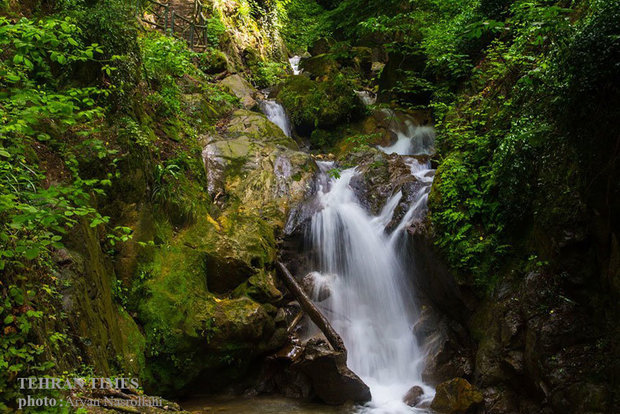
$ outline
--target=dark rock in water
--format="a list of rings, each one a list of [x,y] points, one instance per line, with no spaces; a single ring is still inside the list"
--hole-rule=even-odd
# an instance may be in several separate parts
[[[468,341],[467,334],[462,326],[440,314],[430,307],[425,307],[418,321],[414,327],[414,331],[420,342],[425,344],[425,351],[426,355],[425,368],[422,374],[422,378],[426,383],[435,384],[443,382],[455,377],[461,377],[470,378],[473,373],[474,360],[473,354],[470,350],[472,344]]]
[[[424,393],[423,389],[419,386],[416,385],[409,389],[409,390],[405,395],[403,398],[403,402],[408,405],[413,407],[417,405],[420,401],[421,397]]]
[[[312,340],[306,344],[306,350],[303,359],[299,364],[300,370],[310,378],[317,397],[327,404],[339,405],[347,402],[364,403],[371,400],[371,395],[369,387],[354,373],[346,366],[346,355],[331,350],[324,341]]]
[[[469,409],[479,404],[483,401],[483,394],[466,380],[462,378],[455,378],[439,385],[436,390],[436,394],[431,404],[431,409],[443,414],[462,414],[468,412]]]

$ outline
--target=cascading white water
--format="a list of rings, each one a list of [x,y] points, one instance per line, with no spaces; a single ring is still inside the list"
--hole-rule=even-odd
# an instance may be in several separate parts
[[[301,74],[301,69],[300,71],[299,66],[301,59],[301,57],[299,56],[294,56],[290,58],[289,57],[289,62],[293,71],[294,76],[295,75],[297,75]]]
[[[380,146],[378,148],[389,154],[394,153],[401,155],[431,155],[434,151],[434,144],[435,132],[433,127],[429,126],[419,126],[413,118],[407,115],[402,115],[398,116],[392,111],[388,109],[381,109],[384,111],[386,118],[391,119],[391,130],[396,134],[397,139],[392,145],[384,147]]]
[[[363,104],[367,106],[375,104],[377,99],[377,95],[369,91],[365,90],[356,90],[354,91]]]
[[[292,137],[292,130],[290,121],[282,105],[274,101],[270,100],[262,100],[260,104],[261,111],[266,115],[269,120],[281,128],[288,137]]]
[[[432,179],[431,165],[420,163],[414,158],[406,158],[413,173],[423,185],[415,197],[408,211],[392,234],[386,234],[385,227],[391,220],[403,195],[400,191],[387,200],[379,216],[373,217],[363,208],[349,183],[357,173],[354,168],[342,171],[339,178],[327,178],[327,171],[333,167],[332,163],[322,161],[319,165],[324,174],[319,195],[322,210],[313,216],[310,230],[311,242],[319,256],[316,265],[314,299],[323,310],[342,337],[348,350],[348,366],[370,386],[373,400],[360,410],[364,412],[394,414],[421,411],[403,404],[403,397],[410,387],[417,384],[425,390],[424,399],[431,399],[435,391],[423,383],[421,377],[424,355],[420,350],[412,329],[417,319],[412,289],[408,281],[408,265],[399,253],[403,246],[405,230],[412,221],[426,212],[426,200]],[[410,154],[420,136],[411,131],[406,148],[402,153]],[[325,295],[325,285],[329,286],[329,295]],[[420,143],[424,150],[428,150],[424,143]]]

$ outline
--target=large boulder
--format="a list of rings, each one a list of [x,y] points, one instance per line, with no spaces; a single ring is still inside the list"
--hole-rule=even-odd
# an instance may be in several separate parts
[[[234,74],[227,77],[220,82],[220,85],[230,92],[230,93],[238,98],[246,109],[250,109],[258,105],[254,98],[255,98],[257,91],[251,84],[238,74]]]
[[[173,396],[199,380],[204,390],[213,390],[229,381],[238,381],[257,357],[280,348],[286,341],[286,321],[276,317],[277,309],[273,304],[283,297],[275,281],[273,267],[277,251],[276,239],[283,227],[291,207],[304,198],[317,168],[311,156],[297,150],[297,144],[263,115],[245,110],[235,111],[218,134],[202,138],[204,142],[203,160],[205,165],[207,194],[195,195],[193,220],[179,229],[161,221],[154,224],[160,243],[148,248],[150,258],[138,270],[144,280],[139,295],[138,316],[144,327],[147,345],[146,389]],[[212,202],[203,202],[208,197]]]
[[[328,54],[323,54],[315,56],[306,59],[302,59],[300,63],[300,68],[308,75],[313,79],[319,79],[323,80],[335,74],[339,71],[341,66],[333,56]]]
[[[483,395],[472,385],[466,380],[462,378],[455,378],[439,385],[436,390],[436,394],[431,404],[431,408],[435,411],[442,414],[464,414],[483,401]]]
[[[354,91],[353,85],[341,74],[319,83],[304,76],[291,76],[282,84],[278,87],[277,100],[281,102],[289,115],[297,133],[308,137],[316,127],[325,128],[332,127],[339,124],[356,120],[364,114],[365,110]]]
[[[317,397],[327,404],[341,405],[347,402],[364,403],[371,400],[370,388],[353,372],[346,366],[346,355],[332,350],[324,341],[312,340],[306,344],[304,354],[298,365],[303,373],[309,377]]]

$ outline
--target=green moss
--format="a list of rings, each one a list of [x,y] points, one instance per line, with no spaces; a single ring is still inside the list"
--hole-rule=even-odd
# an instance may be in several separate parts
[[[318,127],[328,129],[340,123],[349,122],[358,118],[364,113],[364,109],[354,92],[353,86],[343,75],[337,75],[331,79],[320,82],[313,81],[304,76],[293,76],[287,79],[281,86],[277,98],[287,110],[296,129],[300,133],[309,136],[314,129]]]

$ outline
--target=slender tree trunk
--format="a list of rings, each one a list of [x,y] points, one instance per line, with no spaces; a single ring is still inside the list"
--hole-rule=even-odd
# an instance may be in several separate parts
[[[324,316],[307,295],[285,266],[285,265],[278,261],[277,265],[283,280],[287,288],[290,292],[297,300],[300,303],[301,307],[315,324],[323,333],[334,350],[338,352],[342,352],[346,357],[346,349],[343,340],[333,328],[326,317]]]

